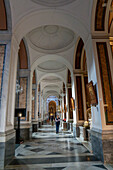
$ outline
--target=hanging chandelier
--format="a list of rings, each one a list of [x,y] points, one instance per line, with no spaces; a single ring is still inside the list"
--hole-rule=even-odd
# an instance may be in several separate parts
[[[17,79],[16,82],[16,94],[24,92],[23,91],[23,87],[21,86],[20,85]]]

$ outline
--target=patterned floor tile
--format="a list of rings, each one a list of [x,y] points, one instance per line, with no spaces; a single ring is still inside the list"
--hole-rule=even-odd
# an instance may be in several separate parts
[[[94,165],[92,166],[97,167],[103,169],[108,169],[103,165]]]
[[[66,167],[55,167],[51,168],[45,168],[43,169],[50,170],[62,170]]]
[[[50,125],[46,127],[45,124],[40,132],[33,133],[33,139],[22,144],[16,149],[16,156],[14,160],[6,167],[6,169],[19,170],[47,170],[102,170],[106,169],[102,162],[100,161],[92,154],[86,149],[86,147],[73,137],[71,133],[68,132],[67,134],[60,131],[59,135],[55,133],[55,128],[50,126]]]
[[[25,148],[31,147],[31,145],[25,145],[24,149]]]
[[[58,155],[62,153],[53,152],[46,155]]]
[[[30,150],[33,152],[37,152],[44,151],[44,149],[38,148]]]

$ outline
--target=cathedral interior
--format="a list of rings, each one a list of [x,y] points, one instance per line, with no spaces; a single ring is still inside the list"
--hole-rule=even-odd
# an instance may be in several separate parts
[[[0,169],[15,169],[19,170],[23,169],[56,170],[90,170],[113,169],[113,0],[22,0],[0,0]],[[56,117],[58,114],[60,118],[59,134],[56,134]]]

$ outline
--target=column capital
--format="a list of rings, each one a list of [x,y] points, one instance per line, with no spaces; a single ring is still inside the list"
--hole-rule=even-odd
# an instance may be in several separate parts
[[[24,76],[28,77],[30,73],[30,70],[28,69],[20,69],[19,72],[19,76],[22,77],[26,77]]]
[[[79,69],[75,69],[74,71],[73,69],[73,74],[74,76],[83,75],[87,75],[88,74],[87,71],[86,71]]]
[[[68,88],[72,88],[72,85],[69,83],[67,83],[66,87]]]

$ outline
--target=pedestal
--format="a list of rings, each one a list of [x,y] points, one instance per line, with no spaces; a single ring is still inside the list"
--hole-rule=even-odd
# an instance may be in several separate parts
[[[14,158],[15,154],[15,131],[13,130],[9,131],[8,131],[4,133],[0,133],[0,169],[4,169],[5,166],[9,163],[10,163],[13,158]]]
[[[73,124],[73,136],[76,137],[80,137],[80,129],[78,125],[77,124]]]
[[[32,124],[32,132],[37,132],[38,130],[38,122],[37,121],[33,121]]]
[[[91,137],[92,149],[95,156],[103,162],[105,163],[112,164],[113,164],[113,148],[112,150],[113,146],[113,131],[97,131],[93,129],[91,131]]]
[[[67,123],[66,122],[62,122],[64,132],[65,131],[67,131]]]

